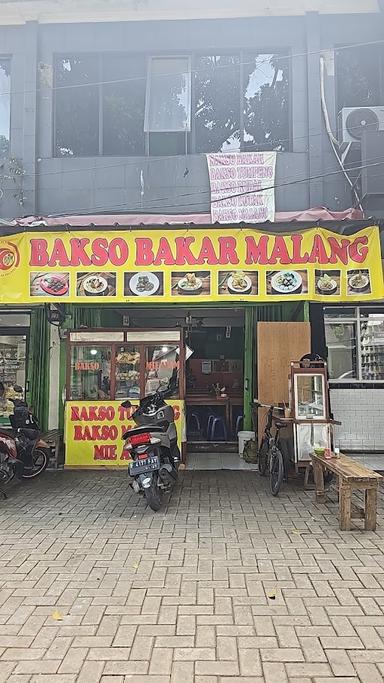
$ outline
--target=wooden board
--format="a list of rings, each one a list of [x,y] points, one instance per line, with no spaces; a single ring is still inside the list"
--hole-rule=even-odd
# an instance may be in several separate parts
[[[258,322],[257,327],[257,396],[261,403],[276,404],[284,402],[288,404],[289,400],[289,387],[288,382],[291,361],[297,361],[304,355],[311,352],[311,331],[309,322]],[[258,433],[260,437],[264,428],[266,409],[259,409],[258,422]]]

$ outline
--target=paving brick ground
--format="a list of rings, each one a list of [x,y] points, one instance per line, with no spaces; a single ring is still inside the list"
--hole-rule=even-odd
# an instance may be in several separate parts
[[[327,683],[382,682],[384,678],[384,541],[383,506],[377,532],[339,532],[335,504],[325,507],[314,504],[314,494],[293,483],[275,500],[269,494],[265,482],[252,472],[185,472],[166,509],[154,515],[142,501],[128,491],[124,473],[65,472],[45,475],[42,479],[14,489],[6,502],[0,501],[0,681],[12,683],[234,683]]]

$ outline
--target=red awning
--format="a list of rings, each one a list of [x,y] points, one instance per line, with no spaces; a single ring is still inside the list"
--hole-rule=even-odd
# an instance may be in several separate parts
[[[134,226],[139,225],[184,224],[206,225],[211,223],[211,213],[200,213],[198,214],[103,214],[70,215],[38,217],[33,216],[17,219],[13,223],[18,226],[29,227],[38,227],[44,225],[53,227],[67,225],[75,227],[86,226],[92,224],[96,226],[119,225],[125,225]],[[275,216],[275,222],[283,223],[298,222],[305,222],[359,220],[365,219],[361,210],[351,208],[341,212],[330,211],[324,207],[316,207],[305,211],[289,212],[278,212]]]

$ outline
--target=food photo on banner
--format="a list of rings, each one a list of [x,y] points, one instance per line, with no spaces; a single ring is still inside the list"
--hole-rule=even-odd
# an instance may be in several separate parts
[[[59,300],[75,303],[96,302],[110,299],[116,302],[128,303],[149,297],[155,302],[222,301],[268,301],[291,300],[324,301],[374,301],[384,297],[379,228],[373,225],[347,237],[320,227],[284,234],[277,234],[249,228],[215,228],[203,229],[171,228],[166,231],[153,229],[103,232],[99,231],[58,231],[47,233],[27,233],[12,235],[0,239],[0,302],[4,304],[38,303]]]

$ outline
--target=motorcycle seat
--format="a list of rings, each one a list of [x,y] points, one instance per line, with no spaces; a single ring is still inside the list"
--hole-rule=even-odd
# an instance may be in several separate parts
[[[157,425],[146,425],[144,426],[136,427],[129,430],[123,435],[123,439],[127,439],[131,436],[137,435],[145,433],[164,433],[164,429],[161,426]]]

